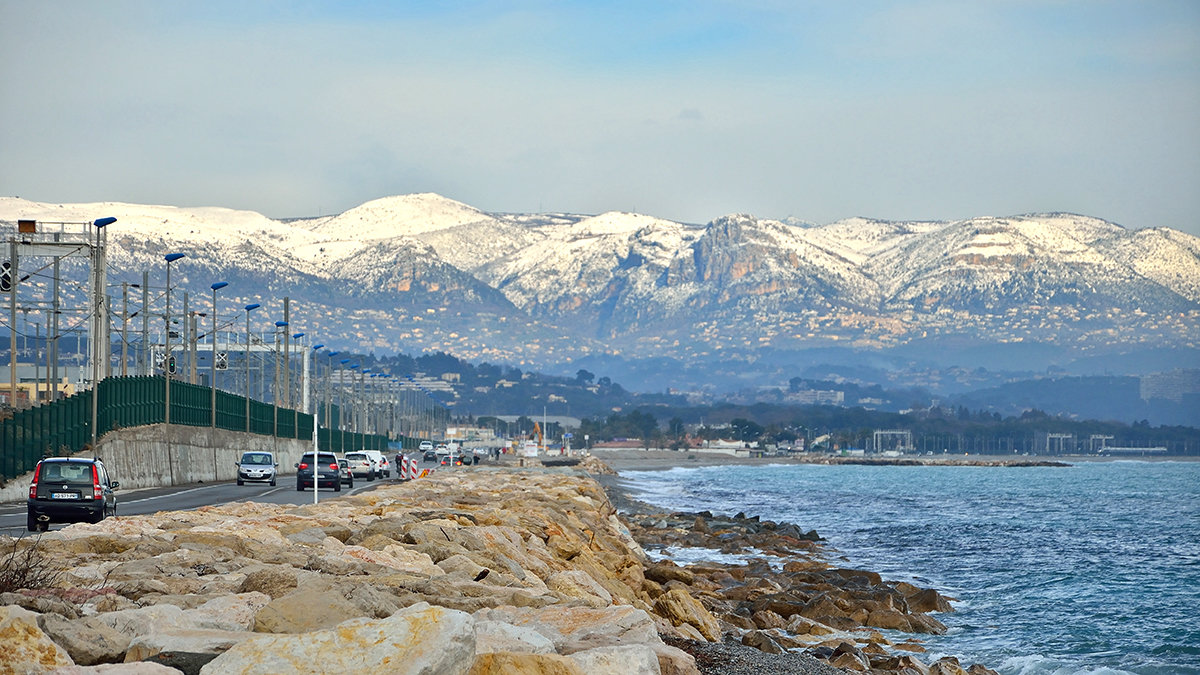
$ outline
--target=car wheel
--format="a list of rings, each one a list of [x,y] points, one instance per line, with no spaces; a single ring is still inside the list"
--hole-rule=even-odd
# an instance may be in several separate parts
[[[244,481],[241,479],[237,479],[236,483],[239,487],[240,486],[244,485]]]
[[[27,515],[27,530],[31,532],[37,531],[38,527],[38,522],[32,514]]]
[[[368,473],[367,480],[369,481],[373,481],[375,477],[374,475],[374,471],[373,470]]]
[[[334,482],[334,491],[336,492],[340,492],[342,488],[340,478]]]
[[[298,482],[297,483],[296,490],[299,491],[304,491],[304,487],[302,483]]]
[[[272,478],[272,479],[269,483],[269,485],[273,487],[276,486],[276,479]]]
[[[348,482],[348,486],[349,488],[353,488],[354,486],[354,482],[352,477]]]

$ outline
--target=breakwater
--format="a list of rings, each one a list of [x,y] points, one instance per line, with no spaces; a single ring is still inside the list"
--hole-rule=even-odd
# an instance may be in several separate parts
[[[687,522],[663,514],[621,515],[597,480],[579,471],[526,468],[452,471],[301,507],[247,502],[74,525],[37,537],[0,541],[7,565],[26,561],[53,574],[33,588],[0,594],[1,669],[29,672],[120,662],[127,672],[248,673],[368,671],[474,673],[673,673],[728,672],[729,662],[712,664],[710,648],[731,649],[731,637],[760,672],[833,672],[829,667],[946,673],[963,671],[953,659],[923,663],[918,635],[894,641],[879,630],[938,630],[936,590],[892,586],[868,572],[842,570],[827,561],[818,537],[777,523],[723,520],[693,513]],[[649,557],[636,538],[679,545],[738,546],[761,553],[766,568],[749,564],[682,566]],[[810,652],[772,655],[773,644]],[[605,468],[591,461],[584,467],[599,473]]]

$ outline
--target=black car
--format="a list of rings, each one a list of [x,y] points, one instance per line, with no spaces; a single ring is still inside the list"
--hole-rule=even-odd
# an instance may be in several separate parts
[[[89,459],[59,457],[42,459],[36,466],[27,501],[28,531],[47,530],[50,523],[99,522],[105,518],[116,514],[117,502],[115,491],[119,486],[118,482],[112,480],[101,460],[94,458]]]
[[[340,493],[342,482],[342,474],[337,457],[334,453],[318,452],[317,457],[316,468],[317,476],[317,487],[329,487]],[[297,472],[297,492],[313,486],[314,464],[312,451],[302,455],[300,462],[296,464]]]
[[[426,462],[434,461],[434,462],[438,461],[438,456],[435,450],[431,449],[425,451],[423,455],[423,461]]]

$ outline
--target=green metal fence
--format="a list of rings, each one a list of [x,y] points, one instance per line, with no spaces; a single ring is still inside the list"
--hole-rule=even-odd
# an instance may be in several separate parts
[[[92,389],[43,405],[14,413],[12,417],[0,421],[0,478],[11,479],[32,470],[39,459],[47,456],[68,455],[82,451],[91,439]],[[166,383],[162,377],[116,377],[99,381],[96,410],[97,437],[115,429],[164,423],[166,415]],[[215,411],[217,428],[287,438],[312,439],[314,415],[274,406],[223,391],[217,391]],[[172,424],[195,426],[213,426],[212,388],[178,381],[171,381],[170,420]],[[318,431],[318,448],[338,452],[363,449],[386,450],[388,440],[385,436],[348,432],[320,427]],[[333,406],[329,418],[340,419],[340,412]]]

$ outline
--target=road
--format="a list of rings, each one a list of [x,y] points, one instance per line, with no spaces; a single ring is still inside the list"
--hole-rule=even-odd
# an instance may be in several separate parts
[[[297,505],[313,503],[312,489],[301,492],[296,490],[294,476],[280,476],[276,487],[253,482],[239,487],[233,481],[161,488],[147,488],[128,491],[118,490],[117,516],[146,514],[167,510],[190,510],[203,506],[241,501]],[[26,534],[26,504],[22,502],[0,504],[0,535],[16,537]],[[373,489],[381,485],[393,484],[398,481],[394,478],[371,481],[356,478],[353,489],[343,485],[340,493],[328,488],[320,489],[319,500],[324,501]],[[49,528],[56,531],[66,525],[54,524]]]

